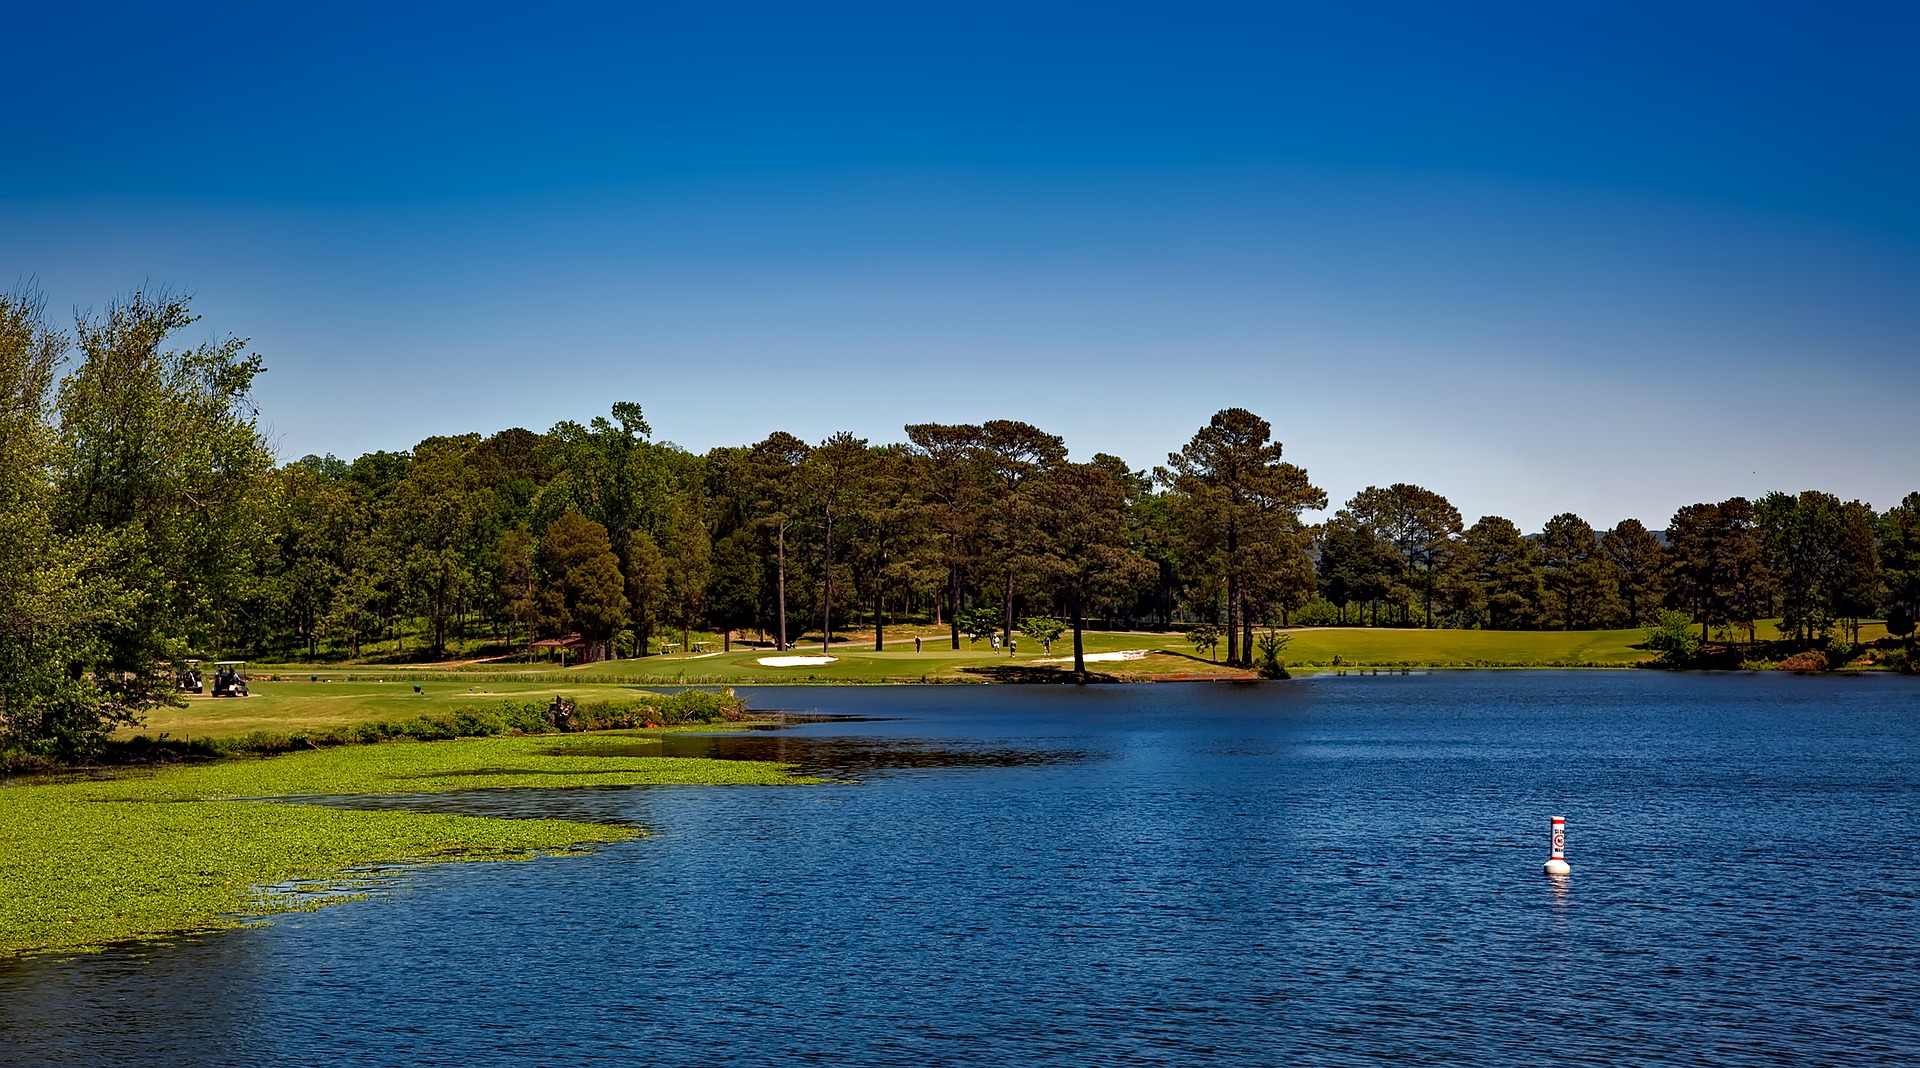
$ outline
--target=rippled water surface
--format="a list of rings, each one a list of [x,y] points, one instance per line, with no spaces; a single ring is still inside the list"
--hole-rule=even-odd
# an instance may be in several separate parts
[[[754,706],[865,717],[679,746],[796,762],[839,780],[824,786],[488,791],[385,802],[459,811],[639,822],[655,833],[584,857],[432,868],[405,876],[392,895],[138,951],[0,964],[0,1062],[27,1064],[425,1064],[1346,1064],[1393,1056],[1411,1063],[1920,1063],[1914,804],[1920,781],[1920,689],[1909,680],[1591,672],[1316,678],[1286,684],[757,690]],[[1542,877],[1548,816],[1568,816],[1570,879]]]

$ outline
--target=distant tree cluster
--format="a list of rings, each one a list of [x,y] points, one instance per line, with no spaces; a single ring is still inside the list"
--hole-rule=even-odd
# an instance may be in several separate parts
[[[1743,498],[1683,506],[1658,535],[1633,518],[1599,532],[1575,514],[1557,515],[1535,536],[1524,535],[1507,519],[1489,515],[1463,531],[1459,514],[1443,497],[1417,486],[1397,485],[1360,493],[1315,532],[1321,599],[1297,613],[1300,622],[1355,622],[1433,625],[1497,629],[1631,627],[1654,623],[1664,608],[1686,611],[1707,637],[1709,627],[1745,627],[1750,641],[1756,620],[1779,616],[1783,630],[1810,644],[1841,627],[1857,642],[1862,619],[1885,618],[1893,634],[1910,636],[1920,589],[1914,579],[1920,492],[1884,513],[1819,491],[1769,494],[1756,505]]]
[[[814,445],[782,432],[701,455],[655,440],[638,404],[620,403],[589,423],[424,439],[410,450],[272,463],[249,396],[263,363],[237,339],[180,349],[171,339],[194,319],[184,298],[137,294],[58,332],[32,297],[0,297],[0,746],[77,755],[170,694],[172,664],[212,650],[313,658],[358,657],[375,641],[439,658],[476,640],[516,648],[558,638],[588,657],[644,655],[697,629],[757,635],[778,649],[860,628],[879,647],[896,622],[938,623],[951,638],[1025,635],[1045,647],[1071,632],[1077,671],[1084,628],[1188,625],[1231,664],[1278,663],[1273,627],[1304,624],[1566,629],[1647,624],[1676,609],[1702,628],[1745,626],[1772,615],[1808,643],[1880,614],[1895,634],[1911,635],[1920,607],[1920,493],[1884,513],[1817,492],[1686,506],[1658,533],[1631,519],[1601,533],[1568,513],[1531,536],[1499,516],[1468,525],[1442,494],[1406,483],[1365,489],[1316,526],[1301,517],[1329,503],[1253,412],[1224,409],[1151,473],[1104,454],[1076,463],[1061,438],[1020,421],[907,425],[899,441],[878,444],[842,432]]]

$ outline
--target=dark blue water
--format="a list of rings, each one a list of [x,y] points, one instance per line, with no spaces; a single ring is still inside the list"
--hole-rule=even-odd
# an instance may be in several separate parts
[[[656,833],[588,857],[432,868],[408,877],[396,895],[148,949],[0,965],[0,1062],[28,1064],[318,1065],[723,1064],[1348,1064],[1392,1056],[1413,1063],[1920,1063],[1920,924],[1916,924],[1915,811],[1920,784],[1920,689],[1909,680],[1588,672],[1325,678],[1252,686],[772,690],[751,695],[756,706],[899,717],[882,722],[816,723],[727,745],[768,746],[858,780],[817,787],[483,792],[434,800],[435,807],[638,821]],[[1541,876],[1549,815],[1568,816],[1571,878]]]

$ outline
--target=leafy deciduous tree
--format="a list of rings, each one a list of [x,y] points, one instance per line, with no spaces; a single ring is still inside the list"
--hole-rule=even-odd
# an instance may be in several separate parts
[[[552,635],[576,630],[587,643],[608,643],[616,631],[626,624],[629,603],[625,590],[625,581],[605,526],[576,512],[568,511],[549,525],[540,543],[539,563],[546,579],[542,591],[544,626]]]
[[[1674,564],[1672,594],[1678,604],[1692,612],[1701,627],[1702,642],[1708,637],[1708,627],[1744,623],[1750,626],[1768,602],[1770,579],[1762,559],[1762,550],[1754,529],[1752,504],[1737,496],[1719,504],[1701,503],[1680,508],[1668,527],[1669,547]]]

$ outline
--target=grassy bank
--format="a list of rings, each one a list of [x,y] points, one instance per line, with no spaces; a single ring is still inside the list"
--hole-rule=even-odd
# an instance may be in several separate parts
[[[165,732],[176,738],[232,738],[258,731],[317,730],[355,725],[375,720],[403,719],[449,713],[464,708],[497,706],[506,701],[544,704],[557,695],[582,703],[631,703],[647,695],[633,686],[584,684],[556,671],[540,682],[515,682],[475,676],[446,682],[395,676],[386,681],[333,681],[338,672],[320,676],[325,681],[309,682],[309,674],[281,670],[282,681],[267,681],[268,670],[257,674],[248,699],[216,698],[206,695],[182,695],[183,706],[151,710],[140,732],[155,735]]]
[[[1038,681],[1064,677],[1070,670],[1070,641],[1057,642],[1050,654],[1023,640],[1014,658],[981,642],[952,649],[947,634],[923,634],[921,649],[891,629],[885,649],[875,652],[870,640],[840,642],[829,649],[833,663],[772,666],[760,661],[775,654],[770,649],[737,647],[731,652],[679,653],[566,668],[508,663],[423,666],[412,675],[393,669],[387,679],[420,679],[424,691],[439,686],[456,692],[465,686],[583,686]],[[1620,667],[1649,659],[1642,629],[1519,632],[1330,627],[1292,629],[1286,660],[1296,667],[1373,666],[1476,667]],[[1087,664],[1091,673],[1121,681],[1251,677],[1196,652],[1181,632],[1101,632],[1086,634],[1085,650],[1094,656],[1124,654],[1127,660],[1097,659]],[[345,678],[365,669],[286,665],[267,669],[300,680],[312,674]],[[818,655],[822,650],[816,644],[789,649],[789,655]]]
[[[953,650],[941,648],[910,649],[834,646],[832,663],[771,667],[758,662],[771,654],[764,650],[703,657],[653,657],[568,669],[572,676],[583,681],[628,681],[638,684],[760,685],[910,682],[1063,682],[1073,667],[1059,644],[1051,657],[1021,648],[1018,657],[982,650]],[[1620,667],[1650,658],[1648,651],[1631,647],[1645,640],[1641,630],[1572,633],[1390,630],[1317,628],[1287,632],[1294,638],[1284,655],[1290,665],[1306,668],[1351,665],[1455,667]],[[1088,672],[1115,681],[1137,682],[1252,677],[1197,653],[1176,633],[1103,633],[1086,641],[1089,654],[1122,654],[1127,660],[1089,660]],[[816,646],[792,651],[803,656],[820,653]],[[1224,657],[1224,645],[1212,654]]]
[[[1649,650],[1634,647],[1645,641],[1644,630],[1546,631],[1428,630],[1328,627],[1289,630],[1293,639],[1285,653],[1290,663],[1311,667],[1358,666],[1485,667],[1627,667],[1651,658]]]
[[[509,820],[407,812],[365,812],[242,798],[322,793],[412,793],[488,787],[554,787],[797,782],[778,765],[735,761],[571,755],[566,750],[605,739],[605,734],[551,737],[510,737],[346,747],[257,760],[237,760],[106,779],[0,786],[0,954],[92,948],[103,944],[233,926],[285,904],[258,888],[291,880],[339,880],[343,871],[378,864],[524,859],[634,837],[635,828],[546,820]]]
[[[731,652],[656,656],[574,667],[492,663],[423,665],[413,669],[257,664],[250,698],[185,697],[183,706],[151,711],[144,725],[119,736],[243,743],[248,735],[311,733],[324,745],[356,724],[454,716],[465,710],[493,710],[509,703],[538,706],[559,695],[588,706],[624,707],[659,698],[644,687],[729,685],[1036,682],[1069,680],[1071,644],[1058,642],[1050,654],[1023,642],[1016,657],[975,642],[955,651],[944,633],[915,649],[911,638],[891,639],[883,651],[851,642],[834,644],[831,662],[772,666],[760,661],[777,655],[770,649],[737,647]],[[1291,630],[1285,660],[1295,671],[1346,667],[1624,667],[1649,659],[1642,630],[1516,632],[1366,628],[1302,628]],[[1253,673],[1225,666],[1195,652],[1176,632],[1092,632],[1085,637],[1089,671],[1100,680],[1131,681],[1253,678]],[[818,656],[816,645],[788,650],[788,656]]]

